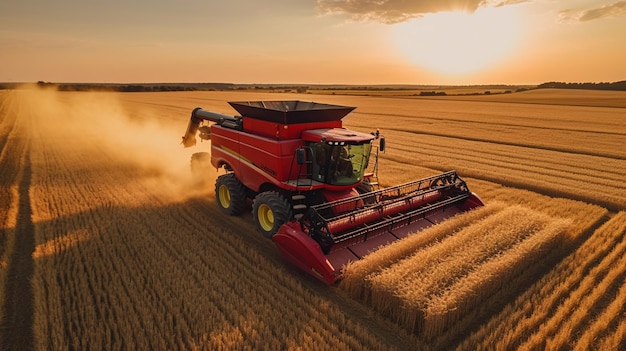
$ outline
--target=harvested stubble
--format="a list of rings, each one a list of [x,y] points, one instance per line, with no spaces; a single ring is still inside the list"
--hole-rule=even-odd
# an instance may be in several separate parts
[[[626,243],[623,239],[626,232],[626,213],[623,212],[610,221],[598,231],[606,231],[612,235],[617,237],[618,241],[604,257],[596,257],[600,260],[597,266],[593,267],[584,278],[579,280],[579,284],[565,299],[560,301],[558,308],[522,346],[523,349],[534,349],[538,347],[552,349],[561,349],[570,344],[577,336],[575,331],[580,329],[585,330],[589,321],[588,312],[594,308],[604,310],[603,306],[608,296],[619,299],[618,287],[623,286],[626,263]],[[620,317],[612,315],[611,319]],[[623,300],[617,302],[623,304]]]
[[[556,219],[520,206],[505,208],[500,205],[494,208],[486,208],[459,216],[456,225],[465,220],[465,226],[454,234],[454,229],[443,230],[437,225],[406,239],[422,236],[436,238],[414,246],[415,253],[384,268],[375,260],[365,277],[360,297],[365,298],[372,307],[381,313],[388,316],[403,327],[427,340],[437,337],[475,306],[482,303],[500,287],[512,280],[525,269],[529,269],[533,262],[545,252],[557,246],[569,222]],[[407,245],[403,240],[389,247],[393,251],[401,251],[393,246]],[[360,265],[368,266],[369,257],[365,257]],[[352,265],[346,268],[346,276],[350,276]],[[352,276],[350,286],[357,282]],[[402,251],[408,251],[410,247],[404,246]],[[352,287],[352,294],[360,290]],[[372,255],[379,259],[384,254]],[[366,288],[370,290],[369,294],[363,293]],[[444,231],[449,235],[441,235]]]
[[[620,212],[594,232],[592,236],[572,254],[568,256],[514,301],[472,335],[459,345],[459,350],[470,348],[480,350],[521,348],[526,349],[558,349],[574,347],[578,349],[618,349],[607,345],[618,345],[623,342],[626,329],[623,312],[625,290],[623,277],[626,272],[626,265],[624,255],[626,251],[626,212]],[[590,315],[590,311],[596,311],[596,316]]]
[[[483,179],[510,186],[527,189],[553,196],[566,197],[596,204],[615,210],[626,209],[626,189],[623,180],[626,175],[626,160],[614,158],[516,146],[479,141],[448,138],[428,135],[417,138],[407,132],[396,132],[390,135],[396,142],[388,147],[389,153],[386,157],[402,164],[411,164],[443,170],[454,168],[466,176]],[[622,146],[616,142],[611,148],[618,148]],[[422,151],[416,158],[415,150]]]
[[[528,341],[537,330],[563,330],[560,326],[542,327],[560,319],[555,314],[560,303],[571,297],[558,316],[566,316],[563,326],[575,323],[570,346],[603,350],[624,348],[626,335],[622,273],[582,319],[574,298],[589,290],[577,290],[586,274],[605,274],[601,268],[594,269],[624,236],[624,214],[616,215],[607,228],[591,233],[606,217],[607,209],[570,199],[557,199],[524,190],[501,186],[497,183],[598,203],[604,193],[623,202],[624,152],[621,141],[624,134],[623,109],[574,108],[558,106],[461,103],[421,100],[410,104],[403,100],[327,95],[323,101],[360,107],[346,119],[346,127],[358,126],[368,133],[384,114],[412,132],[381,130],[389,140],[387,156],[381,158],[381,179],[387,186],[433,174],[432,168],[456,167],[474,190],[490,204],[496,200],[521,205],[554,217],[573,219],[562,248],[541,259],[556,270],[527,270],[456,322],[453,329],[427,344],[390,326],[381,329],[369,314],[336,307],[341,294],[303,287],[290,278],[291,272],[275,261],[275,248],[269,243],[252,238],[253,225],[239,218],[226,218],[204,201],[189,201],[171,206],[172,198],[137,180],[146,174],[121,162],[101,145],[81,143],[87,138],[79,133],[51,134],[51,108],[40,94],[25,102],[26,91],[0,91],[0,149],[5,150],[0,169],[5,186],[1,191],[0,250],[5,250],[1,267],[7,268],[7,251],[12,249],[21,165],[27,156],[33,161],[33,180],[30,192],[37,243],[33,281],[35,316],[35,349],[93,348],[230,349],[274,348],[293,349],[374,349],[395,348],[384,335],[393,334],[392,340],[404,340],[415,348],[449,349],[460,342],[459,349],[512,349]],[[208,110],[231,114],[225,101],[293,98],[294,94],[214,92],[114,94],[134,116],[175,122],[174,138],[161,138],[159,142],[178,138],[179,125],[188,115],[190,101],[199,101]],[[76,112],[76,102],[109,100],[113,94],[63,93],[61,97],[69,112]],[[65,132],[84,124],[86,114],[93,124],[95,108],[79,112],[75,123],[56,123]],[[564,336],[538,334],[528,347],[569,338]],[[370,300],[369,280],[354,293]],[[28,133],[32,138],[30,156],[26,147]],[[129,153],[134,149],[116,145],[116,149]],[[426,150],[416,160],[415,149]],[[500,146],[487,149],[489,140]],[[611,269],[624,269],[613,261]],[[1,282],[7,269],[0,269]],[[35,114],[28,110],[42,106]],[[307,94],[307,99],[321,99]]]
[[[12,97],[14,93],[0,90],[0,325],[2,324],[7,300],[13,298],[16,294],[10,292],[8,286],[11,284],[15,285],[15,281],[11,281],[11,274],[19,276],[19,271],[14,270],[14,253],[16,244],[19,240],[18,233],[18,225],[21,225],[19,215],[23,219],[28,217],[28,213],[19,213],[28,209],[24,207],[24,196],[29,192],[21,187],[24,176],[25,161],[28,156],[28,147],[29,139],[25,134],[27,126],[23,123],[17,123],[18,112],[24,107]],[[2,333],[0,333],[0,342],[2,342]],[[7,330],[14,330],[11,328],[3,328]],[[25,119],[30,116],[21,116]]]
[[[567,218],[573,222],[567,231],[567,244],[574,244],[585,239],[585,235],[590,235],[593,227],[602,221],[602,218],[608,214],[608,210],[600,206],[565,198],[556,198],[543,195],[526,190],[510,188],[496,184],[475,179],[470,179],[473,190],[481,194],[481,197],[490,203],[494,201],[501,201],[511,205],[520,205],[556,218]]]
[[[622,318],[621,325],[616,328],[614,332],[616,335],[618,332],[623,334],[626,329],[625,320],[623,314],[626,303],[626,281],[624,281],[620,287],[618,293],[605,310],[600,313],[595,320],[584,332],[580,337],[576,345],[576,350],[580,350],[582,351],[592,349],[593,344],[597,340],[599,335],[602,335],[605,331],[610,330],[611,325]],[[617,349],[619,345],[611,348],[603,347],[599,347],[598,349],[608,350],[611,349]],[[610,333],[605,339],[606,341],[611,339]],[[621,331],[617,330],[622,327]]]
[[[193,193],[184,198],[174,194],[168,179],[152,169],[146,169],[143,162],[133,163],[108,148],[110,135],[102,135],[102,129],[91,127],[93,133],[74,131],[84,121],[83,114],[60,124],[60,116],[77,112],[71,103],[65,110],[42,102],[46,95],[32,96],[38,100],[27,104],[31,118],[17,118],[20,131],[15,141],[29,139],[30,150],[10,155],[19,158],[26,154],[32,165],[32,180],[28,189],[31,201],[34,249],[32,256],[33,350],[93,349],[97,350],[152,349],[160,350],[293,349],[329,350],[392,349],[369,325],[354,320],[340,304],[309,288],[288,272],[282,262],[276,259],[274,245],[260,237],[256,242],[252,224],[241,218],[226,217],[208,200],[198,200]],[[147,158],[158,145],[148,143],[143,149]],[[15,98],[24,101],[31,96],[29,92],[19,92]],[[106,115],[108,122],[116,118],[116,114]],[[134,139],[141,135],[141,130],[131,135]],[[16,172],[18,163],[9,169]]]

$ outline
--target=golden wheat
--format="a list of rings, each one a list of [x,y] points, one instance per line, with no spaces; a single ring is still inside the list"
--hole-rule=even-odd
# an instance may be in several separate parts
[[[521,345],[535,347],[615,349],[623,345],[626,332],[622,259],[625,215],[620,212],[598,230],[593,231],[606,217],[606,208],[623,209],[624,137],[626,130],[622,109],[476,102],[263,93],[215,92],[159,93],[155,105],[155,94],[75,93],[0,91],[0,174],[1,178],[0,239],[0,298],[4,301],[5,276],[14,239],[21,170],[27,156],[32,164],[31,202],[36,241],[33,276],[35,349],[191,349],[195,350],[262,349],[397,349],[416,348],[505,349]],[[388,139],[388,150],[381,158],[381,183],[389,185],[430,175],[438,169],[456,168],[489,206],[459,216],[405,239],[412,247],[391,246],[347,267],[340,288],[366,304],[378,304],[378,311],[410,330],[419,329],[420,339],[406,333],[344,297],[344,293],[315,284],[284,265],[272,244],[258,237],[249,218],[224,217],[203,192],[182,196],[178,173],[170,174],[178,159],[187,167],[188,155],[170,157],[165,146],[178,141],[192,107],[201,106],[211,111],[234,114],[224,101],[292,99],[296,98],[357,106],[357,110],[345,119],[345,126],[368,132],[378,126]],[[385,289],[375,288],[376,278],[397,269],[413,286],[389,278],[389,291],[399,293],[385,301]],[[488,229],[511,229],[508,239],[481,244],[480,238],[497,238]],[[431,256],[413,270],[408,262],[421,254]],[[498,217],[519,219],[522,224],[497,221]],[[476,246],[463,246],[461,239],[471,237]],[[577,309],[576,300],[595,308]],[[410,298],[421,299],[419,304],[402,304]],[[386,131],[380,116],[392,121]],[[392,290],[396,282],[403,288]]]
[[[570,292],[568,297],[564,300],[548,319],[541,324],[537,331],[521,346],[526,349],[533,349],[539,345],[543,345],[548,348],[559,348],[570,342],[571,336],[574,326],[581,322],[587,315],[588,311],[597,303],[598,299],[603,298],[607,294],[607,290],[623,277],[626,265],[626,241],[622,240],[605,256],[601,260],[597,266],[593,267],[585,277],[579,281],[576,289]],[[608,227],[611,234],[623,238],[626,233],[626,213],[622,213],[621,218],[616,219],[621,223],[621,230]]]
[[[19,194],[23,194],[28,190],[20,188],[24,173],[24,162],[28,156],[28,148],[27,125],[18,123],[18,114],[23,107],[14,97],[14,92],[0,92],[0,179],[2,183],[0,187],[0,322],[3,321],[7,294],[6,287],[8,283],[9,271],[14,263],[12,259],[18,231],[18,215],[21,199]]]
[[[426,338],[433,338],[440,335],[454,323],[464,317],[470,310],[483,303],[487,296],[492,296],[495,292],[505,288],[512,279],[526,270],[533,270],[533,263],[540,262],[542,257],[549,251],[557,247],[565,229],[569,225],[569,221],[557,220],[549,223],[533,235],[516,244],[505,252],[496,255],[461,279],[441,294],[432,299],[429,303],[426,310],[425,325],[429,327],[424,332]]]
[[[626,176],[626,160],[584,155],[569,155],[558,152],[542,150],[536,152],[539,156],[517,146],[501,146],[471,141],[443,140],[427,136],[422,138],[412,138],[413,142],[396,146],[389,146],[389,153],[394,150],[393,160],[401,163],[418,165],[439,169],[456,169],[462,174],[503,184],[532,190],[554,196],[564,196],[617,209],[626,208],[626,187],[623,181]],[[424,139],[440,144],[430,147],[423,143]],[[623,140],[609,149],[622,148]],[[416,154],[414,150],[423,150]]]
[[[624,347],[623,346],[626,339],[626,319],[622,314],[622,316],[617,327],[614,331],[609,333],[603,338],[599,340],[598,345],[598,350],[617,350]]]
[[[375,309],[391,318],[410,331],[415,331],[428,340],[436,337],[474,306],[481,303],[502,285],[506,285],[520,270],[529,269],[528,265],[544,252],[556,246],[569,223],[554,220],[546,215],[517,206],[507,207],[497,205],[462,214],[451,220],[427,229],[369,255],[362,260],[345,268],[344,275],[348,281],[341,284],[353,295],[364,299]],[[359,287],[359,280],[364,281]]]
[[[388,349],[386,345],[371,334],[370,330],[347,318],[339,305],[314,294],[287,272],[280,260],[269,259],[240,235],[227,228],[241,228],[255,237],[253,226],[239,218],[226,218],[205,200],[189,199],[184,202],[171,197],[165,182],[145,181],[155,174],[118,157],[102,144],[105,140],[97,136],[101,130],[79,134],[71,128],[58,128],[50,121],[53,109],[48,106],[47,114],[37,110],[35,123],[29,133],[34,136],[30,155],[33,164],[31,192],[36,243],[33,255],[35,270],[33,279],[35,348],[39,350],[56,349],[287,349],[296,345],[304,349]]]
[[[625,310],[626,298],[626,282],[623,282],[618,293],[605,310],[600,313],[595,319],[595,320],[584,332],[579,338],[575,347],[576,350],[590,350],[598,337],[607,330],[610,330],[610,325],[616,321],[623,317],[623,311]]]
[[[387,247],[383,250],[378,250],[368,255],[366,259],[357,261],[352,261],[343,268],[340,286],[355,298],[369,301],[371,289],[368,278],[378,274],[383,270],[393,265],[397,262],[415,253],[415,251],[454,234],[460,228],[468,226],[504,209],[505,204],[501,203],[492,203],[487,206],[468,212],[459,214],[452,218],[445,221],[417,234],[412,235]]]
[[[456,101],[445,104],[441,103],[392,99],[356,99],[352,103],[363,102],[355,112],[359,118],[349,119],[347,125],[365,131],[380,123],[381,115],[393,121],[392,125],[380,126],[388,141],[388,151],[385,158],[402,164],[441,170],[456,169],[463,175],[515,187],[524,188],[552,196],[571,198],[593,203],[616,210],[626,209],[626,187],[623,181],[626,177],[626,150],[623,146],[626,139],[626,126],[623,109],[617,108],[605,109],[600,113],[588,108],[536,105],[516,106],[515,110],[508,105],[497,106],[490,104],[482,109],[477,109],[484,104]]]
[[[602,290],[616,283],[614,279],[624,274],[624,264],[620,265],[626,251],[626,243],[623,239],[626,234],[626,213],[621,212],[594,232],[592,236],[579,248],[574,253],[567,257],[517,299],[486,324],[475,334],[464,341],[460,348],[470,347],[487,350],[495,347],[501,349],[522,345],[527,348],[545,347],[548,341],[561,333],[570,333],[566,328],[561,330],[564,323],[581,323],[581,318],[585,318],[585,323],[589,323],[589,307],[602,296]],[[556,343],[574,342],[557,337]],[[616,295],[616,304],[624,304],[619,299],[621,295]],[[588,312],[583,316],[579,315],[584,311]],[[623,318],[619,314],[613,318]],[[601,294],[594,294],[593,290]],[[604,284],[600,283],[604,278]]]

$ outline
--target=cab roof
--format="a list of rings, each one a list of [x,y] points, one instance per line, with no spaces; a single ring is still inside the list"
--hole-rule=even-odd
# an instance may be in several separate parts
[[[302,140],[313,142],[318,142],[322,141],[331,142],[360,143],[375,139],[375,135],[350,130],[343,128],[334,128],[330,129],[319,129],[307,130],[302,132]]]

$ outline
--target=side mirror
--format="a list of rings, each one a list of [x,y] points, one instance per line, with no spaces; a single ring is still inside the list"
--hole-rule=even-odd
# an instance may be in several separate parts
[[[303,148],[298,148],[300,149],[296,149],[296,157],[297,163],[298,165],[302,165],[306,163],[306,158],[305,149]]]
[[[380,137],[379,147],[379,151],[384,152],[385,150],[385,137]]]

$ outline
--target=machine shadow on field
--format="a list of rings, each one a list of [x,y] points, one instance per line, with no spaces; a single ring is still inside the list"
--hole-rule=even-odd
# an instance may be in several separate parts
[[[312,296],[304,299],[325,299],[351,319],[380,331],[376,338],[396,344],[411,340],[411,336],[398,337],[396,326],[345,295],[336,287],[329,287],[285,263],[274,244],[255,230],[251,214],[247,212],[240,217],[225,216],[214,204],[212,191],[205,191],[182,202],[160,205],[147,205],[137,208],[103,205],[49,220],[34,223],[34,231],[40,236],[52,236],[34,246],[35,275],[33,282],[35,293],[46,301],[60,301],[56,311],[42,309],[46,302],[36,302],[35,318],[49,318],[49,332],[67,335],[101,333],[86,326],[81,330],[76,330],[74,317],[83,312],[75,309],[86,309],[93,312],[95,321],[87,325],[107,325],[110,315],[118,315],[118,325],[127,325],[134,319],[172,318],[193,319],[177,309],[161,311],[131,307],[154,305],[154,291],[178,291],[180,285],[192,290],[205,289],[221,282],[226,278],[250,293],[258,290],[259,286],[249,277],[269,274],[275,278],[268,285],[281,296],[292,294],[288,286],[299,286]],[[234,320],[245,317],[250,306],[236,296],[217,296],[207,289],[203,294],[193,296],[193,303],[199,307],[213,305],[224,299],[230,301]],[[105,305],[91,305],[96,301],[107,301],[106,296],[117,296],[126,301],[123,306]],[[311,322],[302,317],[293,328],[305,330]],[[37,337],[46,337],[41,330],[34,330]],[[117,326],[112,325],[107,333],[115,333]],[[77,276],[70,272],[84,272],[88,276]],[[141,311],[141,315],[132,316],[132,311]],[[131,311],[127,313],[114,312],[119,309]],[[169,274],[173,268],[178,274]],[[283,323],[277,319],[271,323]],[[216,292],[223,290],[218,285]],[[125,282],[122,286],[119,279]]]
[[[33,275],[33,261],[31,255],[35,245],[35,230],[32,220],[31,201],[29,192],[31,181],[31,165],[29,157],[26,157],[23,165],[21,181],[19,180],[17,221],[13,232],[5,235],[14,237],[14,244],[8,267],[6,279],[4,309],[3,314],[3,324],[0,333],[0,345],[9,350],[34,350],[32,329],[33,321],[33,290],[31,284],[31,279]]]

